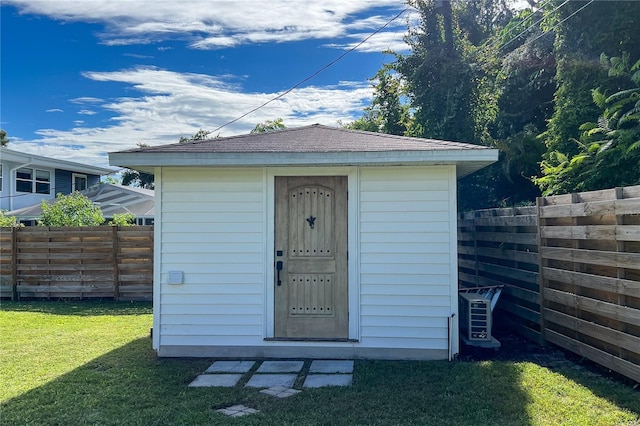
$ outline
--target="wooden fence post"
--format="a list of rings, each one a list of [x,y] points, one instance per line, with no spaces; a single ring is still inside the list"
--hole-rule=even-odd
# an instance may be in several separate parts
[[[118,252],[119,248],[118,241],[118,234],[119,226],[112,226],[112,236],[113,258],[114,286],[114,299],[119,302],[120,298],[120,277],[118,259]]]
[[[544,204],[544,198],[540,197],[536,197],[537,230],[538,261],[538,285],[539,297],[540,321],[540,343],[542,344],[546,343],[545,332],[546,328],[545,317],[544,277],[543,271],[545,264],[542,254],[543,250],[542,227],[545,223],[542,217],[542,207]]]
[[[12,289],[12,300],[19,300],[19,295],[17,289],[17,267],[18,263],[17,258],[18,251],[17,246],[17,227],[12,227],[12,246],[11,259]]]

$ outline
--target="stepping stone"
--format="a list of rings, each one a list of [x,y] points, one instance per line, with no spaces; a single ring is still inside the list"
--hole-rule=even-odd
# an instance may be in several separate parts
[[[255,409],[247,407],[241,404],[236,405],[229,407],[215,410],[230,417],[238,417],[250,414],[258,413],[260,411]]]
[[[292,388],[297,378],[297,374],[254,374],[245,386],[248,387],[264,388],[281,387],[288,388]]]
[[[314,375],[308,375],[305,380],[303,387],[308,388],[316,388],[328,386],[350,386],[352,383],[352,374],[316,374]]]
[[[246,373],[252,368],[255,363],[254,361],[235,361],[215,361],[204,373]]]
[[[189,385],[189,387],[232,387],[236,385],[242,376],[242,374],[204,374],[196,377]]]
[[[256,373],[297,373],[301,371],[303,367],[304,363],[303,361],[264,361],[261,366],[257,369]]]
[[[284,398],[289,397],[296,394],[300,392],[299,390],[291,389],[292,388],[282,387],[277,386],[266,389],[261,390],[260,393],[269,395],[280,398]]]
[[[354,361],[350,360],[313,360],[309,371],[311,374],[316,373],[323,373],[327,374],[336,373],[352,373],[354,366]]]

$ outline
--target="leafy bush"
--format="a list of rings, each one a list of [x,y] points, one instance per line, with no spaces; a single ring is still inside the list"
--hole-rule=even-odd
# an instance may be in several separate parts
[[[15,216],[6,216],[4,211],[0,210],[0,227],[19,227],[24,226],[17,222],[17,220]]]
[[[93,204],[91,200],[77,191],[68,195],[58,194],[54,203],[50,204],[43,200],[41,204],[42,212],[42,217],[37,224],[40,226],[96,226],[101,225],[105,221],[100,207]]]

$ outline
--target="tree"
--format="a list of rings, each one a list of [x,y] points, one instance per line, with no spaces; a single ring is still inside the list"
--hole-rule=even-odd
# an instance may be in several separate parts
[[[138,187],[146,189],[154,189],[154,175],[150,173],[143,172],[138,170],[130,169],[126,169],[121,173],[122,179],[122,186],[129,186]],[[138,148],[146,148],[150,146],[141,142],[137,144]]]
[[[146,189],[154,189],[154,176],[153,174],[140,171],[132,169],[125,169],[122,173],[122,185],[127,186],[139,187]]]
[[[256,124],[256,125],[250,132],[251,134],[262,133],[270,132],[275,131],[286,129],[286,125],[284,123],[282,118],[278,118],[274,120],[267,120],[261,123]]]
[[[49,204],[47,201],[43,200],[41,204],[42,212],[42,217],[38,222],[38,226],[96,226],[100,225],[105,221],[100,207],[94,205],[92,201],[81,193],[76,191],[68,195],[58,194],[53,204]]]
[[[398,55],[394,68],[404,80],[413,116],[407,135],[490,145],[491,141],[487,127],[495,118],[497,108],[492,75],[497,69],[493,66],[492,53],[486,49],[482,50],[470,42],[460,24],[461,10],[470,0],[456,2],[424,0],[413,0],[409,2],[420,12],[420,25],[410,29],[405,39],[411,48],[411,53],[407,55]]]
[[[7,137],[7,134],[5,130],[1,129],[0,130],[0,146],[6,146],[8,145],[10,141]]]
[[[571,2],[551,13],[547,25],[556,25],[554,51],[557,63],[555,79],[557,87],[554,97],[554,113],[543,136],[547,149],[545,160],[547,164],[554,166],[558,164],[555,160],[561,157],[572,157],[582,149],[575,141],[580,139],[580,127],[583,123],[596,120],[601,112],[597,105],[592,102],[591,91],[598,87],[607,92],[615,91],[625,80],[615,76],[608,75],[607,69],[600,64],[599,57],[603,52],[610,56],[620,57],[623,52],[628,52],[634,58],[640,57],[640,39],[637,35],[637,24],[640,20],[640,8],[636,1],[616,1],[614,8],[610,2],[595,1],[591,3]],[[558,6],[561,2],[556,0],[547,7]],[[606,28],[606,31],[594,31],[599,28]],[[557,157],[558,151],[563,156]]]
[[[624,54],[620,57],[609,58],[602,54],[601,62],[607,66],[609,77],[628,77],[628,85],[607,97],[603,86],[592,91],[593,102],[602,113],[596,122],[585,122],[580,128],[582,132],[580,140],[575,141],[579,151],[575,155],[571,156],[557,150],[550,153],[549,158],[542,163],[543,176],[536,181],[544,190],[545,195],[559,194],[577,191],[585,191],[640,184],[640,60],[631,65],[628,54]]]
[[[374,85],[374,97],[371,105],[365,108],[364,114],[358,119],[343,126],[353,130],[359,130],[398,135],[405,135],[410,125],[411,119],[409,105],[402,99],[407,97],[402,80],[398,74],[394,72],[392,65],[384,65],[371,80]]]
[[[189,143],[189,142],[205,140],[210,139],[209,136],[211,135],[212,131],[204,130],[205,129],[200,129],[190,137],[180,137],[179,142],[180,143]],[[216,136],[217,137],[220,135]]]

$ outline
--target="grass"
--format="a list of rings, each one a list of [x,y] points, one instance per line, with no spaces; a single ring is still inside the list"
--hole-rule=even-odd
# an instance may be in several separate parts
[[[287,399],[273,398],[248,388],[188,388],[187,384],[211,363],[211,359],[158,359],[150,347],[151,310],[149,305],[106,302],[3,302],[0,312],[0,424],[15,425],[200,425],[223,424],[252,425],[357,425],[636,425],[640,425],[640,393],[625,382],[606,377],[563,358],[546,359],[543,363],[524,360],[499,360],[439,362],[356,361],[353,387],[309,389]],[[215,412],[215,408],[241,403],[261,410],[258,414],[232,419]]]

